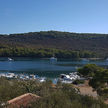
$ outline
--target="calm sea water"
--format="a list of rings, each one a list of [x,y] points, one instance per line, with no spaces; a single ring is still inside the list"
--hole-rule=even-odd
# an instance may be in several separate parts
[[[91,61],[75,60],[70,60],[58,59],[56,63],[54,64],[53,65],[50,61],[50,59],[43,59],[27,58],[14,58],[13,57],[14,61],[9,61],[7,60],[9,59],[1,57],[3,58],[0,58],[0,72],[12,72],[17,73],[32,74],[36,74],[43,77],[44,76],[50,78],[54,78],[59,77],[59,75],[63,73],[67,74],[71,72],[73,72],[77,70],[77,68],[81,67],[86,64],[90,63],[91,64],[96,64],[100,66],[102,66],[106,68],[108,67],[108,61],[104,60],[97,60]]]

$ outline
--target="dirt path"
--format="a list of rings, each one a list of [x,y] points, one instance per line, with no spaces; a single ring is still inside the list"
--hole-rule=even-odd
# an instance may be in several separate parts
[[[79,85],[75,85],[75,87],[79,89],[81,94],[84,95],[93,96],[91,97],[97,98],[97,92],[92,90],[94,89],[92,87],[88,85],[89,81],[87,79],[84,84]]]

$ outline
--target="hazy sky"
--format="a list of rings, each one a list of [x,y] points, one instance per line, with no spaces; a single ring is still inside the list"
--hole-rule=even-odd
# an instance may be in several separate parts
[[[0,0],[0,34],[5,33],[16,33],[33,32],[38,31],[55,30],[60,31],[79,32],[106,33],[108,33],[108,0]]]

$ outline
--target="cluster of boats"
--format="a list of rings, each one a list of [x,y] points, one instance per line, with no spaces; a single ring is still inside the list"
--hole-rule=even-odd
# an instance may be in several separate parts
[[[76,80],[81,80],[82,78],[76,73],[78,72],[72,72],[74,73],[69,73],[69,75],[65,74],[61,74],[59,79],[58,80],[63,83],[72,83]]]
[[[0,77],[5,77],[9,79],[14,79],[27,80],[36,80],[40,82],[45,82],[46,81],[46,77],[39,77],[38,75],[30,74],[32,75],[22,74],[8,73],[0,73]],[[76,73],[78,72],[72,72],[74,73],[69,73],[69,75],[65,74],[60,74],[60,77],[56,80],[59,81],[62,83],[72,83],[76,80],[82,80],[82,78]]]
[[[40,82],[45,82],[46,80],[46,78],[44,77],[40,77],[37,75],[32,74],[30,75],[22,74],[8,73],[0,73],[0,77],[5,77],[9,79],[15,79],[28,80],[38,80]]]

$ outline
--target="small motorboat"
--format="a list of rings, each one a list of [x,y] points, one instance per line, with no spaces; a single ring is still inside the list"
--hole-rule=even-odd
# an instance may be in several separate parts
[[[7,73],[6,76],[8,78],[15,78],[15,74],[13,73]]]
[[[8,61],[13,61],[13,59],[12,58],[8,58]]]
[[[39,77],[39,82],[45,82],[46,80],[46,78],[45,77],[41,77],[40,79]]]

